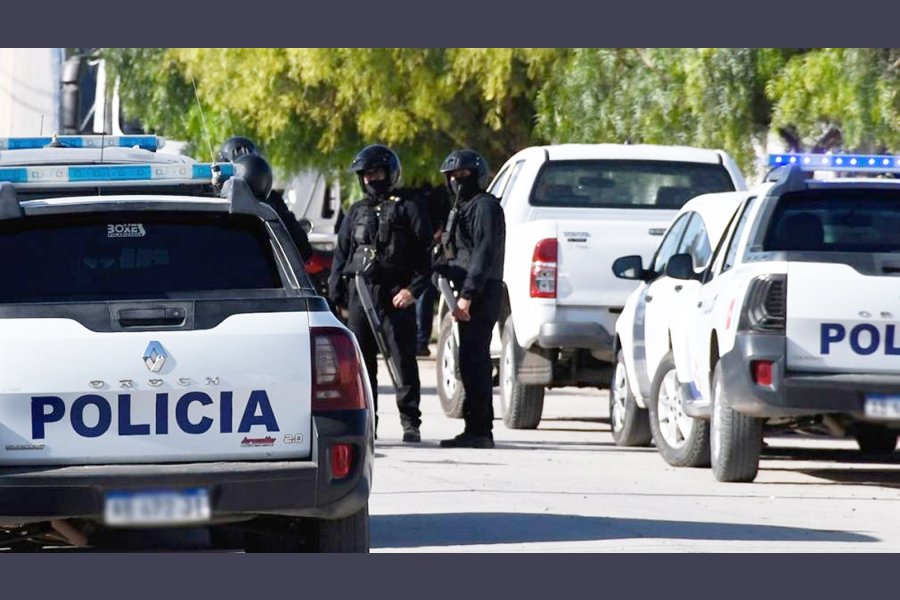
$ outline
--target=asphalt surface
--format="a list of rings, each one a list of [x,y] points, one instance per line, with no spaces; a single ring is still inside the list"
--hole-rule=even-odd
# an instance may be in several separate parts
[[[718,483],[709,469],[678,469],[668,466],[653,448],[617,448],[611,439],[606,391],[568,388],[547,392],[543,419],[537,431],[509,431],[498,418],[494,424],[495,450],[441,449],[437,442],[462,432],[462,422],[444,417],[435,390],[434,360],[420,359],[423,420],[421,445],[402,444],[398,414],[390,387],[382,387],[374,488],[370,501],[372,552],[890,552],[900,550],[900,521],[895,516],[900,503],[900,452],[875,458],[862,457],[853,441],[793,434],[768,438],[758,478],[752,484]]]

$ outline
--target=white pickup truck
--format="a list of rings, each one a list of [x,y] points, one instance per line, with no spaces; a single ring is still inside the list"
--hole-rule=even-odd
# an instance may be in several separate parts
[[[700,194],[745,189],[744,179],[733,160],[722,151],[670,146],[597,144],[569,144],[525,148],[505,162],[488,189],[502,201],[507,225],[504,279],[506,297],[492,343],[492,354],[499,365],[503,422],[512,429],[536,428],[541,419],[545,388],[564,386],[609,387],[615,362],[614,324],[636,283],[615,278],[611,268],[614,259],[625,254],[639,254],[647,262],[674,216],[689,199]],[[438,391],[446,415],[462,416],[463,391],[458,379],[452,323],[442,307],[438,345]]]
[[[155,137],[75,136],[50,139],[0,139],[0,366],[0,547],[23,549],[69,543],[77,546],[110,547],[123,529],[172,528],[203,530],[208,546],[266,550],[368,551],[368,503],[373,460],[371,393],[354,336],[336,320],[304,274],[302,261],[276,212],[258,200],[234,164],[199,164],[186,157],[158,155]]]

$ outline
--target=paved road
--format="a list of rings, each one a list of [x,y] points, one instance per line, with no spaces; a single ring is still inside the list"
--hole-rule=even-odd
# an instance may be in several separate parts
[[[752,484],[717,483],[708,469],[676,469],[668,466],[653,448],[621,449],[614,445],[609,431],[606,392],[566,388],[547,393],[542,424],[535,431],[512,431],[495,421],[495,450],[439,449],[437,441],[462,431],[462,422],[444,417],[435,392],[434,360],[419,360],[423,385],[423,444],[415,446],[400,443],[401,430],[391,390],[383,388],[374,488],[370,503],[373,552],[711,552],[881,552],[900,551],[900,452],[886,459],[864,460],[852,441],[797,436],[770,438],[757,480]]]

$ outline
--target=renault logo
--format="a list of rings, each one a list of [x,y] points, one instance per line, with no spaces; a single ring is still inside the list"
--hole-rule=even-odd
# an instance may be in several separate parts
[[[148,346],[143,355],[143,359],[148,369],[152,372],[159,372],[162,368],[168,356],[161,344],[157,341],[151,341]]]

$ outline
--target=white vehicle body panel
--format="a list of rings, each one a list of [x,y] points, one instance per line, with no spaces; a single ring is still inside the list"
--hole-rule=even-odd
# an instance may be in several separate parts
[[[787,367],[794,370],[828,372],[879,373],[900,373],[900,287],[896,276],[865,276],[846,264],[804,263],[790,263],[787,268],[788,282],[786,337],[787,341]],[[839,294],[831,293],[835,282],[841,282]]]
[[[311,393],[309,324],[305,313],[234,314],[210,330],[100,333],[91,331],[72,319],[5,319],[0,340],[0,446],[33,445],[41,449],[5,451],[2,464],[95,464],[214,460],[242,460],[307,457],[310,453]],[[151,372],[142,357],[151,341],[159,341],[168,356],[159,372]],[[66,408],[58,420],[52,413],[54,402],[40,398],[59,398]],[[108,426],[101,426],[101,406],[109,407]],[[92,398],[83,402],[84,410],[72,411],[77,398]],[[283,444],[284,434],[295,434],[291,444]],[[93,432],[88,436],[76,434],[76,427]],[[34,437],[37,428],[44,434]],[[195,428],[205,432],[188,433]],[[245,415],[252,394],[254,399]]]

